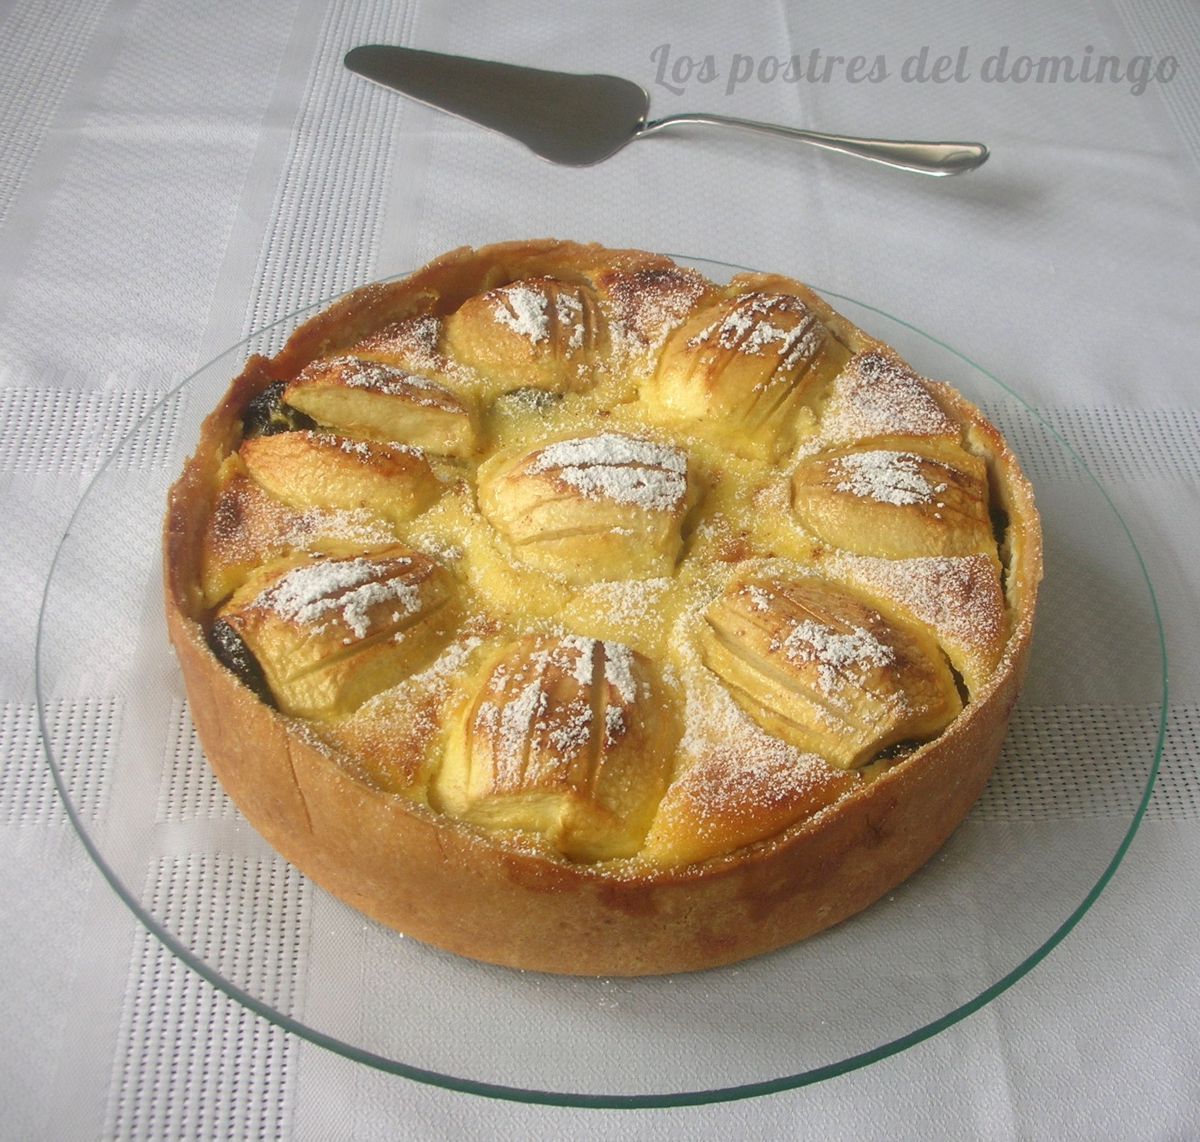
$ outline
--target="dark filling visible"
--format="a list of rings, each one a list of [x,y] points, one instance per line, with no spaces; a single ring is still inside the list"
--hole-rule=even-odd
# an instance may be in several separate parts
[[[209,634],[209,644],[219,661],[262,700],[270,706],[275,704],[261,667],[256,659],[239,635],[226,621],[217,618]]]
[[[282,399],[286,382],[279,381],[272,384],[250,401],[243,419],[243,434],[246,438],[272,435],[286,432],[313,428],[317,423],[301,412],[286,404]]]
[[[955,667],[946,657],[946,663],[951,674],[961,701],[964,707],[968,705],[970,700],[970,693],[961,673]]]
[[[999,504],[991,504],[989,511],[993,535],[998,549],[1003,552],[1010,521],[1008,514]]]
[[[1001,566],[1001,587],[1007,594],[1010,553],[1008,545],[1008,539],[1010,524],[1010,519],[1007,511],[996,502],[992,502],[989,508],[989,512],[992,530],[997,548],[997,553]]]
[[[925,743],[914,739],[907,739],[896,743],[878,752],[872,760],[876,762],[881,761],[896,761],[913,752]]]

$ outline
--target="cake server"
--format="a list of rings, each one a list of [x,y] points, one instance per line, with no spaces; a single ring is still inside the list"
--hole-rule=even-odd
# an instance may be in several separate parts
[[[988,157],[988,148],[981,143],[899,141],[829,134],[707,113],[683,113],[650,120],[650,95],[635,82],[611,75],[565,73],[390,45],[363,45],[349,50],[344,61],[348,70],[425,104],[512,137],[545,159],[570,166],[588,166],[606,159],[631,142],[678,125],[706,125],[737,128],[782,137],[905,170],[936,176],[964,173],[981,165]]]

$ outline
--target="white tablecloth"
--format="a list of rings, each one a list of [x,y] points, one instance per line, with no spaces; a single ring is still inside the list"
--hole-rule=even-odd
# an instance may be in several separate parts
[[[218,1137],[326,1138],[1095,1137],[1185,1138],[1200,1135],[1200,925],[1194,884],[1200,879],[1200,643],[1194,618],[1200,577],[1200,419],[1195,392],[1200,351],[1200,11],[1187,0],[1070,0],[1051,6],[934,0],[910,10],[884,4],[730,5],[435,4],[432,0],[271,0],[260,4],[47,0],[0,11],[0,471],[3,660],[0,664],[0,997],[6,1030],[0,1056],[0,1136],[16,1139]],[[1030,401],[1101,479],[1143,553],[1168,630],[1172,702],[1159,786],[1123,866],[1077,929],[1031,974],[976,1015],[905,1052],[834,1080],[762,1098],[683,1110],[592,1111],[538,1107],[447,1092],[353,1063],[255,1017],[180,964],[147,934],[101,878],[58,803],[39,740],[33,647],[44,581],[71,512],[109,451],[169,387],[249,332],[303,305],[462,244],[541,234],[596,240],[781,270],[870,302],[960,347]],[[651,91],[654,115],[694,109],[885,137],[982,138],[994,151],[983,170],[961,179],[930,180],[751,136],[697,130],[652,138],[589,170],[551,168],[512,143],[379,90],[342,69],[343,51],[360,42],[388,42],[636,79]],[[101,753],[119,709],[98,689],[57,713],[76,740]],[[1075,68],[1115,55],[1122,80],[1023,82],[1018,56],[1067,56]],[[962,80],[914,82],[909,57],[954,56]],[[813,48],[830,61],[828,75],[791,82],[768,59],[811,61]],[[1121,694],[1122,662],[1088,664]],[[878,80],[855,82],[847,61],[862,54]],[[987,61],[1006,47],[1010,64],[1001,83]],[[1119,724],[1122,704],[1108,696],[1095,707]],[[1135,714],[1155,700],[1136,689]]]

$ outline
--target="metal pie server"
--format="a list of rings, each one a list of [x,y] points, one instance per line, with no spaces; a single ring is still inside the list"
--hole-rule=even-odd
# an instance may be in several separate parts
[[[706,113],[679,114],[651,120],[649,94],[634,82],[611,75],[564,73],[390,45],[363,45],[350,50],[343,61],[350,71],[416,100],[514,138],[545,159],[565,165],[586,166],[602,161],[637,139],[679,125],[709,125],[737,128],[787,138],[893,167],[934,176],[958,174],[975,169],[988,159],[988,148],[981,143],[898,141],[828,134]]]

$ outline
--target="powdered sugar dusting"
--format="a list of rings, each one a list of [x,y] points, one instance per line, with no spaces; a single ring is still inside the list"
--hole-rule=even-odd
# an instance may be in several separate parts
[[[535,345],[549,337],[550,321],[547,296],[543,291],[518,282],[493,290],[494,301],[492,309],[493,315],[499,324],[526,338]]]
[[[834,382],[823,420],[821,436],[826,443],[839,443],[889,435],[924,436],[958,436],[958,428],[946,415],[919,376],[896,358],[876,351],[856,355]]]
[[[634,673],[635,665],[632,650],[623,644],[612,641],[604,641],[569,634],[560,641],[559,646],[575,660],[566,667],[581,688],[591,688],[597,665],[597,655],[601,655],[602,680],[614,686],[622,703],[629,705],[637,701],[638,689]]]
[[[428,313],[397,324],[390,331],[396,343],[407,349],[412,358],[411,363],[412,368],[427,368],[440,372],[447,360],[439,348],[442,332],[442,320]]]
[[[366,463],[380,457],[397,458],[401,456],[411,456],[419,459],[425,457],[425,452],[417,446],[394,441],[369,441],[327,433],[313,433],[313,440],[327,447],[335,448],[345,454]]]
[[[392,545],[396,538],[393,529],[384,521],[366,509],[339,510],[315,507],[297,511],[268,496],[247,478],[239,477],[230,483],[217,501],[210,526],[216,552],[224,560],[261,562],[291,550],[310,551],[322,543],[341,543],[362,549]]]
[[[633,350],[644,351],[658,349],[670,333],[688,317],[708,288],[706,280],[694,270],[672,266],[647,268],[631,272],[617,271],[603,277],[600,284],[607,297],[610,309],[610,329],[618,356]]]
[[[884,503],[901,506],[932,502],[935,496],[946,489],[946,483],[931,484],[922,473],[922,458],[914,453],[891,450],[872,450],[839,456],[830,464],[830,475],[837,479],[835,490]]]
[[[630,626],[640,626],[657,618],[662,622],[657,609],[664,595],[675,584],[673,579],[662,577],[646,580],[606,580],[585,586],[580,595],[601,607],[606,618],[615,623]]]
[[[406,370],[411,370],[410,376],[421,374],[443,377],[457,383],[469,383],[474,375],[473,370],[443,353],[440,346],[443,333],[443,320],[434,314],[423,314],[391,324],[365,338],[352,347],[351,352],[364,358],[375,356],[392,359]]]
[[[685,859],[705,859],[771,836],[802,819],[810,819],[858,785],[858,775],[834,771],[820,756],[800,750],[765,733],[739,709],[724,688],[699,675],[688,679],[685,714],[688,730],[683,742],[683,769],[664,799],[664,836],[668,850],[679,844]]]
[[[685,731],[680,744],[683,754],[696,758],[719,756],[726,762],[731,782],[753,782],[757,793],[769,798],[773,788],[776,796],[784,796],[797,786],[811,780],[813,772],[824,772],[828,765],[817,755],[805,752],[767,733],[749,718],[722,684],[708,670],[691,670],[685,678]]]
[[[499,704],[490,700],[481,704],[476,714],[476,732],[482,731],[493,744],[492,754],[493,780],[498,787],[519,786],[523,775],[530,743],[531,727],[545,712],[549,699],[538,675],[524,683],[511,697]],[[493,686],[504,679],[493,674]]]
[[[621,644],[568,634],[548,645],[541,645],[514,660],[504,660],[493,669],[487,685],[489,697],[479,705],[475,718],[476,733],[483,732],[492,743],[492,760],[497,785],[520,786],[538,740],[548,744],[556,757],[547,760],[538,748],[538,764],[569,767],[600,733],[606,746],[611,746],[628,728],[627,711],[640,697],[633,651]],[[556,680],[566,677],[576,684],[565,693]],[[603,722],[597,725],[593,700],[598,698]],[[598,694],[592,693],[597,682],[601,687]],[[617,700],[611,702],[610,686]]]
[[[567,340],[568,348],[574,350],[581,348],[584,344],[586,331],[584,319],[584,307],[580,298],[574,294],[560,290],[555,297],[555,312],[560,328],[570,330]]]
[[[594,731],[594,720],[591,706],[583,696],[576,696],[559,708],[558,717],[548,730],[547,739],[555,753],[564,761],[575,758],[590,745]]]
[[[772,349],[779,357],[781,366],[785,371],[814,356],[824,339],[824,329],[799,298],[792,295],[778,295],[755,292],[743,296],[723,315],[688,340],[687,347],[695,349],[711,341],[721,348],[760,356]],[[788,316],[794,320],[786,326],[781,326],[773,320]]]
[[[388,363],[350,356],[343,356],[321,364],[325,367],[334,369],[338,381],[348,387],[385,395],[403,398],[411,403],[457,413],[462,411],[461,402],[445,388],[432,380]]]
[[[630,648],[622,644],[610,641],[603,643],[605,658],[605,679],[615,687],[622,704],[631,705],[637,700],[638,688],[634,673],[634,662],[633,653]]]
[[[771,594],[756,584],[748,584],[743,590],[754,610],[760,613],[765,613],[770,610],[772,598]]]
[[[1008,621],[998,569],[988,555],[938,556],[895,559],[837,553],[826,564],[830,572],[879,591],[910,609],[917,618],[933,627],[942,639],[956,644],[973,653],[986,653],[991,660],[997,652]]]
[[[806,618],[791,628],[779,647],[787,658],[796,663],[813,663],[816,667],[818,684],[825,695],[834,696],[843,688],[850,672],[860,675],[870,670],[887,666],[895,660],[895,650],[880,641],[865,627],[853,627],[846,632]]]
[[[366,637],[371,625],[371,610],[381,604],[392,603],[403,618],[415,613],[422,607],[419,587],[398,574],[391,578],[380,580],[381,563],[362,558],[348,560],[326,560],[303,565],[291,571],[256,599],[254,605],[268,608],[285,620],[313,627],[317,633],[327,628],[329,618],[336,616],[360,639]],[[390,561],[398,573],[412,561],[402,557]]]
[[[477,635],[469,634],[447,645],[437,659],[422,671],[411,676],[408,680],[409,685],[441,687],[460,672],[484,640]]]
[[[386,523],[365,509],[341,510],[329,510],[312,508],[287,519],[279,541],[288,547],[303,548],[316,539],[335,540],[365,548],[395,542],[394,532]]]
[[[560,645],[574,661],[567,664],[569,672],[581,688],[591,688],[595,671],[595,659],[597,652],[602,649],[601,643],[594,639],[569,634],[562,639]]]
[[[558,442],[536,452],[526,468],[528,474],[550,473],[588,498],[604,498],[654,511],[674,511],[682,504],[687,492],[687,457],[681,450],[670,445],[614,433],[603,434]]]
[[[824,330],[811,315],[804,322],[786,330],[765,321],[757,325],[743,346],[743,350],[760,356],[768,346],[778,345],[777,352],[780,358],[780,369],[788,372],[802,362],[811,360],[819,350],[825,338]]]

